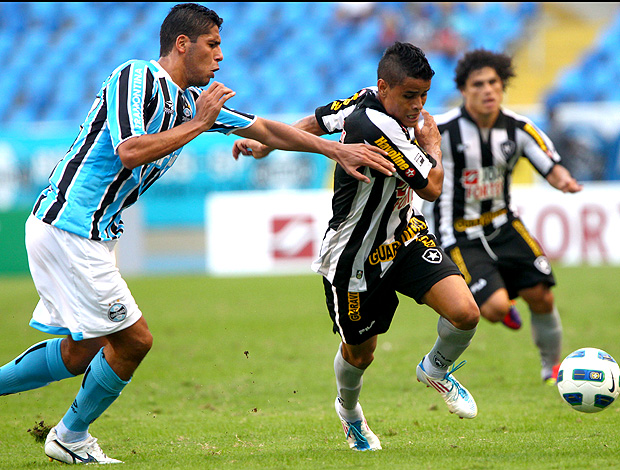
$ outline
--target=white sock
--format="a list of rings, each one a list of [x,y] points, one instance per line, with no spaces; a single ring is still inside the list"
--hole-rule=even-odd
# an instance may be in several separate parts
[[[446,318],[440,317],[437,325],[438,337],[435,344],[429,353],[425,357],[423,361],[423,367],[428,375],[435,378],[443,378],[450,365],[452,365],[468,347],[475,333],[476,329],[468,330],[461,330],[452,325]]]
[[[555,365],[560,363],[561,359],[562,333],[563,333],[561,321],[557,308],[554,306],[552,311],[547,314],[540,314],[531,312],[531,319],[532,337],[535,344],[539,350],[542,368],[541,373],[542,379],[551,375],[552,369]]]
[[[76,432],[68,430],[62,421],[62,420],[55,426],[57,435],[60,440],[65,443],[72,443],[79,442],[85,440],[88,436],[88,431],[82,431]]]
[[[342,344],[340,346],[334,360],[334,367],[338,396],[339,401],[342,409],[346,411],[351,411],[357,414],[357,406],[363,382],[363,378],[364,370],[356,367],[348,363],[342,356]],[[348,420],[350,416],[343,416]]]

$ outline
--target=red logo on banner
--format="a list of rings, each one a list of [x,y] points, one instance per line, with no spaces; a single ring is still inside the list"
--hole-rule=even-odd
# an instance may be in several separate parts
[[[308,215],[292,215],[290,216],[277,216],[272,219],[272,241],[271,248],[273,258],[277,260],[295,260],[311,258],[314,256],[314,220],[312,216]]]

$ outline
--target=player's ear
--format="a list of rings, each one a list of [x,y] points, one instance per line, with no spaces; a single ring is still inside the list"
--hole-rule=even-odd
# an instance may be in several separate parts
[[[387,95],[387,92],[389,87],[387,83],[384,79],[379,78],[377,84],[378,89],[380,97],[384,99]]]
[[[190,43],[191,42],[189,37],[185,35],[182,34],[178,36],[176,40],[175,45],[177,49],[180,53],[185,53]]]

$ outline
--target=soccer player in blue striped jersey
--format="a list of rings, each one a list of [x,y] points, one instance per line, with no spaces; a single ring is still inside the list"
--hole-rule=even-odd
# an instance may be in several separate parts
[[[276,148],[324,154],[345,166],[353,177],[363,181],[370,180],[357,169],[366,165],[388,175],[394,170],[376,147],[330,142],[287,125],[229,109],[224,104],[236,94],[221,83],[211,82],[223,59],[220,32],[222,20],[215,12],[201,5],[190,3],[173,6],[160,29],[160,57],[158,61],[131,60],[116,68],[104,82],[73,144],[51,173],[48,187],[42,191],[26,224],[26,241],[30,270],[40,298],[32,317],[31,326],[49,334],[67,336],[40,342],[0,368],[0,395],[12,394],[45,386],[52,382],[84,374],[81,386],[65,415],[46,437],[45,452],[49,458],[71,464],[121,462],[106,456],[89,432],[89,427],[118,397],[151,347],[153,339],[142,313],[115,265],[114,245],[123,232],[122,213],[173,165],[184,145],[204,132],[234,133],[255,139]]]

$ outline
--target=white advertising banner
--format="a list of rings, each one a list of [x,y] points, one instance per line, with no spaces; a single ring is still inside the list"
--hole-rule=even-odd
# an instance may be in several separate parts
[[[216,275],[238,275],[311,273],[310,264],[318,255],[320,244],[331,216],[331,190],[303,190],[299,191],[247,191],[214,193],[206,198],[206,271]],[[518,210],[526,226],[541,244],[551,260],[569,265],[588,264],[620,264],[620,184],[585,183],[583,191],[575,194],[565,194],[545,184],[530,186],[513,186],[512,197],[513,206]]]
[[[546,184],[534,186],[512,186],[512,205],[517,208],[525,225],[541,244],[550,259],[569,265],[587,264],[591,265],[608,264],[620,264],[620,185],[600,183],[586,182],[582,191],[578,193],[563,193]]]
[[[281,191],[248,191],[215,193],[207,197],[205,218],[206,228],[206,268],[209,273],[221,275],[267,274],[288,273],[311,273],[310,265],[318,255],[321,242],[331,215],[331,204],[332,190],[307,190],[295,191],[283,190]]]

